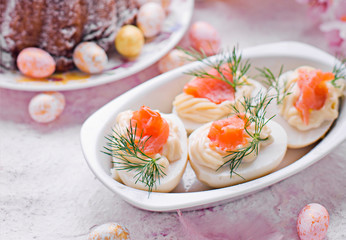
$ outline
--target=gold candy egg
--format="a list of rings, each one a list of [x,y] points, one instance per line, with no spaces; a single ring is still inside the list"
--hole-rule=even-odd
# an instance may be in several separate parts
[[[138,56],[140,53],[143,47],[144,43],[144,36],[140,29],[135,26],[131,25],[126,25],[121,28],[116,37],[115,42],[115,46],[118,52],[125,57],[129,58],[133,58]]]

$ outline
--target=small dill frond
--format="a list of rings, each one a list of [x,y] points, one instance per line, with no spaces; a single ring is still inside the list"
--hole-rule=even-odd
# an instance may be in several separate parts
[[[346,80],[346,59],[342,59],[338,64],[334,65],[332,72],[333,72],[334,76],[335,76],[333,80],[331,80],[331,83],[334,87],[339,88],[342,86],[337,85],[337,80],[342,79]]]
[[[239,149],[230,152],[225,156],[226,162],[217,169],[219,169],[225,166],[229,166],[230,170],[230,178],[234,174],[240,175],[236,173],[236,170],[240,165],[245,157],[253,153],[256,155],[258,155],[260,143],[267,140],[269,138],[261,138],[261,133],[264,127],[274,116],[268,119],[265,118],[267,107],[274,98],[260,92],[254,97],[244,97],[241,103],[243,109],[241,109],[235,104],[231,105],[232,108],[237,115],[241,114],[245,114],[246,118],[246,121],[244,129],[249,136],[251,140],[248,145]],[[252,124],[254,124],[254,132],[250,132],[247,128]]]
[[[133,128],[130,121],[130,127],[126,128],[126,130],[122,131],[117,126],[112,129],[112,134],[106,137],[108,142],[104,148],[106,150],[101,152],[113,157],[116,169],[122,171],[132,171],[136,172],[135,176],[136,180],[136,184],[138,181],[144,183],[148,188],[149,194],[154,189],[158,181],[159,184],[161,178],[165,175],[163,166],[157,163],[160,158],[154,158],[144,153],[145,145],[149,138],[144,140],[142,133],[137,138],[137,125]],[[135,158],[139,160],[135,162],[130,160],[128,159]]]
[[[207,68],[203,67],[203,68],[196,69],[185,73],[199,78],[208,78],[217,79],[225,82],[237,90],[237,87],[249,84],[242,79],[250,69],[251,65],[249,60],[243,61],[242,55],[243,54],[239,53],[238,47],[234,47],[232,51],[224,51],[219,53],[219,57],[213,61],[203,52],[198,51],[192,48],[185,49],[178,47],[178,49],[184,52],[188,56],[189,56],[188,60],[199,61],[203,63]],[[219,76],[211,74],[208,69],[215,69]],[[228,75],[232,76],[232,80]]]
[[[266,67],[260,68],[256,68],[260,73],[260,74],[264,79],[264,84],[269,88],[270,88],[274,89],[276,93],[275,96],[276,102],[278,105],[283,103],[283,101],[288,95],[292,94],[291,89],[291,87],[287,85],[287,80],[285,80],[281,84],[279,80],[283,72],[283,65],[282,65],[278,74],[278,76],[275,76],[272,71],[268,68]]]

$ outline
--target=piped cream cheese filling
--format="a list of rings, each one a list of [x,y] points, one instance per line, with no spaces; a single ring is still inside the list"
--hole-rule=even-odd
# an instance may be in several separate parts
[[[195,98],[194,96],[184,93],[184,92],[180,94],[174,99],[173,104],[175,111],[181,119],[185,119],[190,120],[197,123],[206,123],[226,117],[226,116],[234,111],[231,107],[231,104],[237,103],[238,107],[241,107],[240,101],[242,101],[244,97],[249,97],[255,86],[246,77],[242,77],[242,81],[247,83],[244,85],[238,86],[235,93],[235,97],[234,101],[227,100],[219,104],[213,102],[206,98]]]
[[[197,160],[200,165],[216,171],[218,169],[228,160],[227,156],[231,153],[216,147],[211,148],[210,145],[211,141],[208,137],[208,135],[211,124],[206,124],[201,127],[200,131],[199,131],[194,134],[199,134],[194,137],[194,141],[189,141],[190,158]],[[264,147],[272,142],[272,138],[270,137],[271,129],[265,125],[262,130],[260,137],[263,139],[268,138],[268,140],[261,142],[259,146],[259,152],[261,147]],[[254,150],[253,152],[242,159],[242,163],[247,163],[251,162],[255,160],[257,156]],[[248,127],[248,131],[253,134],[255,131],[255,127],[253,123]],[[239,145],[236,150],[245,147],[249,146],[249,143],[245,145]],[[251,142],[251,139],[248,140]]]

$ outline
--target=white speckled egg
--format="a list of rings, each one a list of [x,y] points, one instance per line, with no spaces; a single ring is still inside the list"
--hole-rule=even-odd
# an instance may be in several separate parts
[[[65,106],[65,99],[64,95],[58,92],[44,92],[46,93],[41,93],[33,97],[30,102],[28,107],[29,109],[29,113],[32,119],[40,123],[47,123],[52,121],[56,119],[62,112]]]
[[[20,71],[20,72],[29,77],[36,78],[44,78],[49,76],[54,73],[56,66],[56,64],[52,56],[47,52],[39,48],[29,47],[31,48],[26,48],[22,50],[19,54],[17,58],[17,66]]]
[[[88,236],[88,240],[130,240],[130,235],[128,230],[123,226],[117,223],[108,223],[98,226],[91,231]]]
[[[153,37],[160,33],[163,25],[163,22],[165,18],[165,13],[161,5],[157,3],[153,2],[148,2],[141,6],[138,13],[137,18],[137,25],[142,31],[144,35],[144,36],[148,38]]]
[[[168,12],[168,9],[171,3],[171,0],[136,0],[137,5],[141,6],[145,4],[146,3],[150,2],[154,2],[160,4],[166,12],[167,10]]]
[[[305,206],[300,212],[298,216],[297,223],[297,231],[299,236],[301,240],[323,240],[326,235],[328,229],[329,223],[329,214],[325,207],[316,203],[312,203]]]
[[[199,51],[204,51],[205,54],[209,56],[217,53],[220,47],[221,41],[219,34],[215,28],[213,26],[206,22],[200,21],[193,23],[189,30],[189,37],[191,45],[193,48]]]
[[[190,61],[188,61],[188,56],[182,51],[177,49],[173,49],[175,50],[172,50],[159,61],[158,64],[159,71],[162,73],[166,72],[178,67],[182,66]]]
[[[155,2],[159,4],[161,4],[161,0],[136,0],[137,5],[141,6],[149,2]]]
[[[92,42],[83,42],[78,45],[75,49],[73,53],[73,60],[78,69],[86,73],[93,74],[99,73],[103,71],[105,69],[108,62],[108,58],[106,52],[99,46],[96,43]]]

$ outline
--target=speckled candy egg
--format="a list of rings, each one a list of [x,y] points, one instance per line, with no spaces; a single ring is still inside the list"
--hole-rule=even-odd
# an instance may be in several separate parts
[[[182,66],[190,61],[188,61],[188,56],[182,51],[177,49],[173,49],[175,50],[172,50],[159,61],[158,64],[159,71],[162,73],[166,72],[178,67]]]
[[[92,42],[81,42],[75,49],[73,53],[73,60],[78,69],[85,73],[94,74],[102,72],[105,69],[108,62],[108,58],[106,52],[99,46],[96,43]]]
[[[169,8],[171,4],[171,0],[161,0],[161,4],[164,10],[167,12],[169,11]]]
[[[198,21],[198,22],[193,23],[189,30],[189,37],[191,45],[194,49],[201,51],[204,51],[205,54],[209,56],[217,53],[220,47],[220,42],[221,42],[219,34],[215,28],[211,25],[208,23],[202,21]]]
[[[22,50],[19,54],[17,58],[17,66],[20,71],[20,72],[29,77],[36,78],[44,78],[49,76],[54,73],[56,66],[56,64],[52,56],[47,52],[43,50],[38,48],[30,47],[31,48],[26,48]]]
[[[108,223],[98,226],[89,233],[88,240],[129,240],[130,236],[129,232],[126,228],[119,224],[115,223]]]
[[[137,57],[140,53],[143,47],[144,43],[144,37],[142,31],[135,26],[131,25],[126,25],[121,28],[116,37],[115,42],[115,46],[118,52],[122,55],[128,58],[132,58]]]
[[[65,99],[64,95],[58,92],[47,92],[36,95],[32,98],[29,104],[29,113],[32,119],[40,123],[47,123],[52,121],[56,119],[62,112],[65,106]]]
[[[162,28],[165,17],[165,13],[163,8],[160,4],[153,2],[148,2],[141,6],[138,13],[137,18],[137,25],[142,31],[144,35],[144,36],[148,38],[153,37],[160,33]]]
[[[137,4],[137,5],[141,6],[149,2],[155,2],[161,4],[161,0],[135,0]]]
[[[171,3],[171,0],[136,0],[137,5],[141,6],[145,4],[146,3],[150,2],[154,2],[160,4],[166,12],[167,10],[168,12],[168,9]]]
[[[316,203],[312,203],[305,206],[300,212],[298,216],[297,223],[297,231],[299,236],[301,240],[323,240],[326,235],[329,224],[329,214],[325,207]]]

